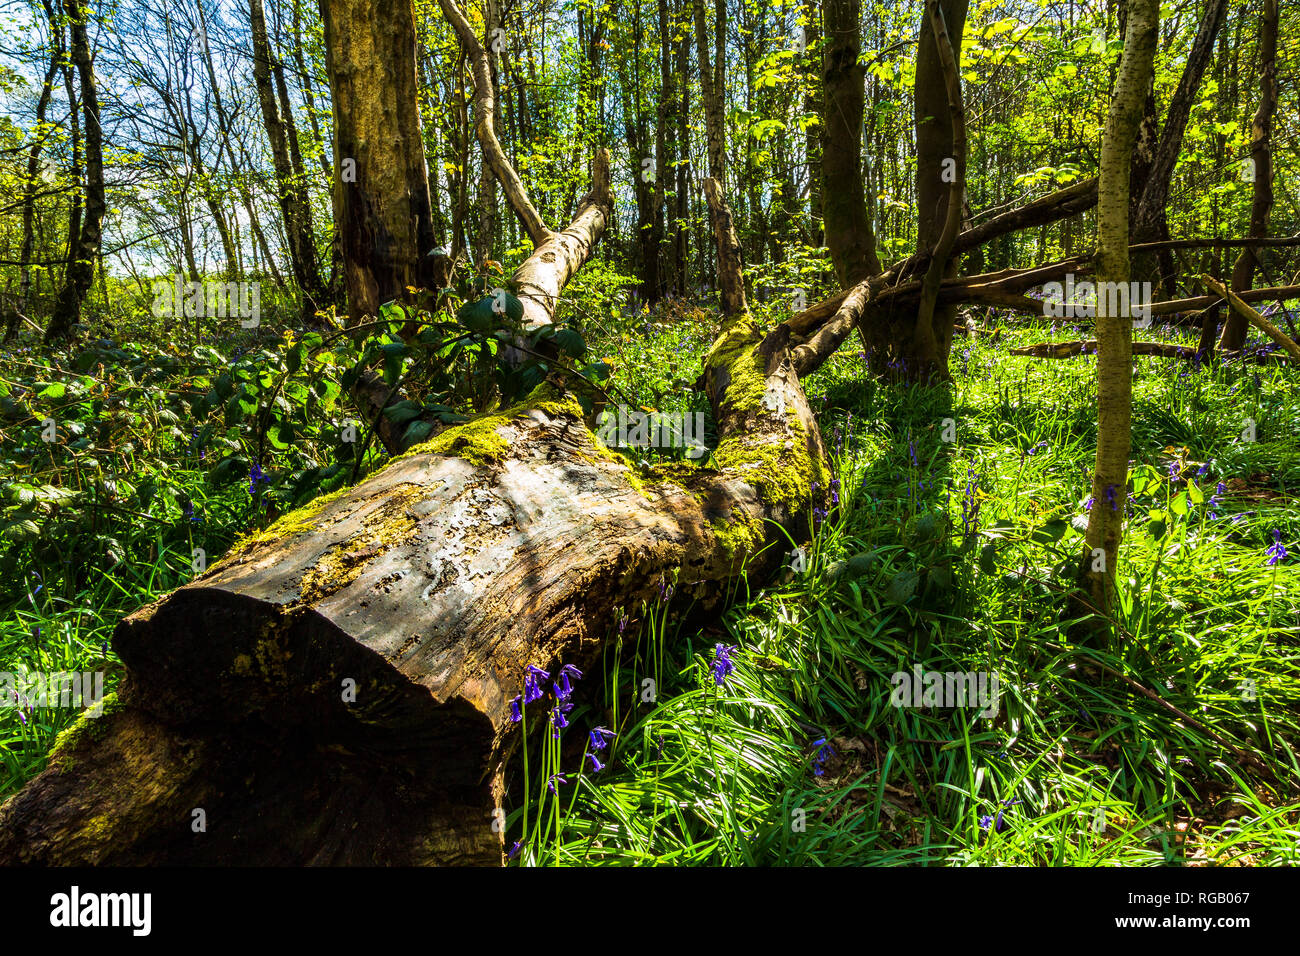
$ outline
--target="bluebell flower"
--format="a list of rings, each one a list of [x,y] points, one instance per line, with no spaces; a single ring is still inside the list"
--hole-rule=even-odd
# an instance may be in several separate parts
[[[558,699],[564,700],[570,697],[572,693],[572,688],[570,682],[571,675],[574,679],[581,679],[583,675],[579,669],[572,665],[565,665],[561,670],[558,681],[553,687],[555,693]]]
[[[735,668],[730,655],[738,649],[734,646],[730,646],[719,643],[715,645],[715,655],[712,667],[712,671],[716,686],[723,686],[728,678],[733,672]]]
[[[522,841],[515,841],[511,846],[507,854],[507,859],[513,859],[519,852],[522,846]]]
[[[563,774],[557,773],[549,777],[547,786],[549,794],[556,795],[555,783],[558,781],[560,784],[564,784],[568,782],[566,777]]]
[[[592,763],[592,772],[595,773],[599,772],[605,768],[605,765],[601,763],[594,753],[587,753],[586,756]]]
[[[608,744],[608,740],[612,740],[616,736],[614,732],[599,726],[589,731],[589,739],[592,749],[597,750],[604,750]]]
[[[827,742],[826,736],[813,741],[813,746],[819,747],[814,756],[813,769],[814,776],[820,777],[824,775],[824,764],[830,757],[834,756],[834,752]]]
[[[530,664],[528,666],[522,703],[527,704],[539,699],[544,695],[540,684],[541,680],[549,679],[549,673]]]
[[[1275,566],[1279,563],[1287,558],[1288,553],[1281,541],[1281,533],[1279,529],[1273,529],[1274,544],[1267,549],[1266,553],[1269,557],[1267,564],[1270,566]]]
[[[258,482],[263,482],[269,484],[271,480],[262,470],[259,462],[254,462],[250,470],[250,477],[249,494],[255,496],[258,492],[257,486]]]
[[[568,713],[572,711],[574,706],[571,702],[565,701],[561,701],[556,704],[551,713],[551,722],[553,726],[552,737],[557,740],[560,735],[560,730],[565,729],[569,726]]]

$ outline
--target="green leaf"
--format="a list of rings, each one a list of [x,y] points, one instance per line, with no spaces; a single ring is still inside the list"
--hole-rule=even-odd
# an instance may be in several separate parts
[[[387,407],[383,410],[384,417],[398,425],[405,424],[418,416],[422,410],[420,406],[409,400],[404,400]]]
[[[1050,544],[1060,540],[1063,536],[1069,525],[1064,519],[1052,519],[1031,533],[1030,540],[1040,544]]]
[[[889,602],[900,605],[904,604],[914,596],[920,580],[920,576],[916,571],[905,570],[899,572],[893,576],[885,592],[885,597]]]
[[[991,574],[995,572],[996,568],[995,558],[996,558],[996,543],[988,543],[981,548],[979,556],[979,566],[981,571],[987,574]]]
[[[417,420],[412,422],[403,434],[402,441],[402,448],[407,448],[422,441],[429,436],[433,429],[433,424],[430,422]]]
[[[1180,493],[1171,500],[1169,507],[1174,514],[1182,516],[1187,514],[1189,510],[1188,498],[1186,491]]]
[[[385,384],[392,385],[396,384],[400,377],[404,358],[410,349],[403,343],[385,343],[379,347],[383,355],[384,367],[384,378]]]
[[[554,336],[554,342],[561,350],[575,359],[581,359],[586,353],[587,347],[583,338],[576,330],[565,328],[557,331]]]

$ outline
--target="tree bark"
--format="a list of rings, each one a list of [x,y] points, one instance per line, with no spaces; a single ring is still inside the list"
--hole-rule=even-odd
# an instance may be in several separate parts
[[[427,255],[433,247],[432,217],[418,103],[415,64],[416,41],[414,15],[410,0],[322,0],[329,76],[336,127],[334,141],[334,209],[344,262],[349,306],[354,319],[377,314],[380,304],[405,297],[406,286],[428,287],[431,262]],[[355,182],[345,175],[344,160],[355,160]]]
[[[943,225],[931,251],[932,257],[923,279],[913,338],[914,373],[918,378],[948,380],[947,358],[952,336],[952,320],[955,313],[951,308],[936,309],[940,285],[951,264],[954,273],[956,264],[949,259],[962,222],[965,190],[966,140],[964,110],[957,59],[960,41],[954,46],[948,31],[940,0],[927,0],[926,8],[945,88],[950,125],[951,165],[941,179],[948,183]]]
[[[865,68],[859,65],[861,9],[860,0],[824,0],[825,32],[822,76],[825,102],[822,114],[821,189],[824,236],[840,286],[848,288],[881,271],[865,194],[861,152]]]
[[[287,95],[281,97],[277,105],[277,74],[268,36],[262,0],[249,0],[250,22],[253,51],[253,75],[259,103],[271,149],[276,178],[276,190],[283,218],[292,275],[301,297],[301,310],[304,321],[314,325],[314,311],[324,307],[324,292],[319,276],[310,203],[301,169],[301,158],[295,163],[290,154],[290,139],[285,126],[293,120],[288,110]],[[283,79],[279,76],[279,85],[283,88]]]
[[[949,230],[949,205],[956,205],[957,227],[960,223],[961,192],[952,190],[953,163],[964,170],[964,122],[955,122],[961,110],[959,74],[955,108],[949,73],[934,24],[942,23],[955,63],[961,48],[968,0],[941,0],[933,14],[928,1],[920,32],[914,97],[917,158],[915,183],[918,207],[918,250],[938,251]],[[918,321],[903,324],[910,326],[910,334],[899,335],[893,328],[877,328],[871,336],[877,364],[891,353],[904,363],[904,374],[916,380],[947,376],[947,352],[951,341],[954,310],[950,307],[936,310],[924,329]],[[946,262],[943,275],[955,275],[956,261]],[[963,156],[955,155],[960,145]],[[946,260],[951,248],[941,256]]]
[[[1125,516],[1131,431],[1131,362],[1132,322],[1130,309],[1112,308],[1116,297],[1097,295],[1096,326],[1098,345],[1098,440],[1092,484],[1092,501],[1086,535],[1087,549],[1080,566],[1080,580],[1093,610],[1106,615],[1112,606],[1117,558]],[[1159,0],[1130,0],[1123,53],[1103,135],[1098,193],[1098,224],[1097,283],[1113,282],[1127,287],[1130,273],[1128,242],[1129,186],[1131,155],[1140,122],[1144,95],[1152,70],[1158,28]]]
[[[106,210],[103,173],[102,134],[98,96],[87,31],[88,13],[82,8],[80,0],[64,0],[64,8],[69,20],[71,36],[70,54],[79,75],[85,135],[85,202],[77,243],[70,255],[64,283],[45,333],[46,342],[69,337],[73,323],[80,321],[83,302],[93,283],[95,263],[98,259],[102,237],[102,220]]]

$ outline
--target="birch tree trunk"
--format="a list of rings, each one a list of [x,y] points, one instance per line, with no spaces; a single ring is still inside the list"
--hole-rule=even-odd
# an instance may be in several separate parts
[[[1131,422],[1131,382],[1132,328],[1131,309],[1120,307],[1120,297],[1101,294],[1104,282],[1127,288],[1130,276],[1128,244],[1129,184],[1132,152],[1153,64],[1158,24],[1159,0],[1131,0],[1124,40],[1124,49],[1102,139],[1098,197],[1097,286],[1096,333],[1098,344],[1098,440],[1092,484],[1092,499],[1086,536],[1088,552],[1083,558],[1080,575],[1093,610],[1105,614],[1112,608],[1117,556],[1122,537],[1127,494]]]

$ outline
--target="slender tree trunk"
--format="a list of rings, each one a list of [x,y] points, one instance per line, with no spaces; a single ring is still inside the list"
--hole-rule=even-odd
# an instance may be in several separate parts
[[[821,12],[817,0],[811,0],[803,6],[808,23],[803,28],[806,91],[803,103],[803,112],[806,125],[804,141],[805,167],[808,186],[808,220],[804,238],[809,246],[820,247],[824,242],[823,217],[822,169],[823,155],[821,141],[823,131],[811,120],[820,118],[825,114],[819,107],[818,96],[821,55],[818,45],[821,35]]]
[[[4,342],[10,341],[17,332],[24,316],[30,316],[32,309],[33,285],[30,265],[34,250],[35,196],[39,180],[39,160],[48,133],[44,128],[47,109],[52,96],[54,80],[63,56],[62,43],[62,27],[58,24],[51,7],[47,4],[46,9],[51,31],[51,49],[50,62],[43,81],[35,113],[35,136],[29,152],[22,199],[22,237],[20,251],[20,272],[18,301],[8,318],[4,335]]]
[[[1118,552],[1122,537],[1127,497],[1131,415],[1132,316],[1125,296],[1102,294],[1108,283],[1127,291],[1129,280],[1129,181],[1132,151],[1137,136],[1145,93],[1153,67],[1159,15],[1159,0],[1130,0],[1122,57],[1103,135],[1098,192],[1097,288],[1096,329],[1098,345],[1098,441],[1092,484],[1092,500],[1086,536],[1088,553],[1084,555],[1079,573],[1092,608],[1103,615],[1111,611]]]
[[[1172,179],[1191,109],[1195,104],[1203,75],[1213,56],[1215,39],[1226,17],[1227,0],[1207,0],[1206,10],[1200,22],[1177,88],[1170,101],[1163,130],[1148,164],[1139,162],[1139,170],[1146,173],[1131,225],[1132,241],[1136,243],[1168,240],[1169,236],[1167,210]],[[1162,295],[1171,296],[1174,292],[1175,277],[1172,255],[1167,252],[1152,257],[1138,256],[1133,264],[1140,277],[1154,279],[1153,285]],[[1139,149],[1147,145],[1141,133],[1138,141]],[[1144,122],[1142,133],[1149,133]]]
[[[659,287],[652,292],[652,301],[679,291],[679,278],[676,266],[675,241],[669,242],[669,198],[674,186],[672,161],[680,154],[676,148],[670,149],[672,125],[676,98],[676,75],[672,68],[672,43],[673,29],[667,0],[657,0],[658,49],[660,73],[660,94],[657,106],[655,137],[654,229],[656,240],[654,252],[658,266]]]
[[[84,119],[86,180],[84,213],[76,246],[69,261],[63,288],[56,303],[44,337],[48,342],[70,336],[72,325],[80,320],[83,303],[93,283],[95,263],[99,256],[102,234],[102,220],[106,210],[103,173],[102,134],[97,90],[87,31],[87,15],[79,0],[64,0],[64,7],[69,19],[71,35],[71,58],[79,76]]]
[[[259,103],[270,143],[276,176],[277,193],[283,217],[292,274],[302,300],[301,308],[304,321],[314,325],[314,312],[325,305],[316,256],[313,223],[296,135],[282,75],[275,63],[268,36],[262,0],[249,0],[251,33],[253,49],[253,75]]]
[[[915,184],[917,200],[918,250],[937,252],[942,242],[956,237],[950,226],[949,206],[955,198],[959,217],[962,191],[954,189],[954,179],[964,168],[965,156],[956,156],[959,145],[964,153],[964,124],[954,122],[954,108],[958,117],[963,113],[960,99],[952,104],[947,67],[939,49],[933,24],[938,20],[943,24],[955,59],[960,56],[968,0],[941,0],[937,14],[923,17],[918,50],[914,101],[917,157]],[[951,341],[955,307],[936,308],[928,322],[915,321],[911,335],[904,337],[900,357],[905,364],[904,373],[918,380],[934,375],[947,378],[947,354]],[[946,261],[942,276],[955,275],[958,262]]]
[[[702,100],[704,107],[709,176],[718,181],[725,188],[725,129],[724,122],[725,58],[721,42],[715,42],[714,64],[710,66],[709,33],[704,0],[692,0],[695,39]],[[724,36],[726,19],[724,0],[716,0],[715,40]]]

